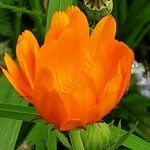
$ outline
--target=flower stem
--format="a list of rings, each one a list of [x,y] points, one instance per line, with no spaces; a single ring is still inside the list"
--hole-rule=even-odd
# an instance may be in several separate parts
[[[14,16],[13,29],[14,29],[13,32],[13,36],[14,34],[12,41],[12,46],[14,50],[15,48],[17,39],[21,31],[21,17],[22,13],[15,13]],[[21,0],[18,2],[19,7],[20,5],[20,8],[23,4],[23,1]],[[15,56],[15,51],[13,51],[13,52]]]
[[[44,33],[43,22],[43,18],[42,18],[39,16],[34,16],[34,23],[36,30],[36,34],[40,42],[42,42],[44,37]],[[33,11],[35,11],[35,10],[40,12],[41,11],[42,11],[41,3],[40,0],[33,0],[31,1],[30,1],[32,8]]]
[[[9,10],[13,12],[19,13],[23,13],[27,14],[31,16],[40,16],[44,18],[47,16],[40,11],[35,10],[33,11],[27,9],[23,7],[18,7],[12,6],[5,4],[4,5],[1,1],[0,3],[0,9],[4,9]]]

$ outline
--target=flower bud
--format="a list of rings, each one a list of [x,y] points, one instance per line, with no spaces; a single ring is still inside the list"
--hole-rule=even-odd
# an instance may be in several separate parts
[[[108,145],[111,139],[111,135],[109,127],[109,125],[105,123],[96,123],[94,124],[88,125],[85,130],[80,130],[80,132],[83,144],[85,148],[85,149],[90,150],[101,150],[106,149],[106,148]]]
[[[86,13],[90,16],[89,17],[95,20],[98,20],[104,16],[105,16],[111,13],[111,12],[113,8],[113,1],[111,0],[84,0],[85,8]]]

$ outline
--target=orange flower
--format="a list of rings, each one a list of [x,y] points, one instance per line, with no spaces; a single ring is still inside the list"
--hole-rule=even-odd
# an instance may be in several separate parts
[[[71,6],[64,12],[56,12],[53,16],[51,26],[46,36],[43,46],[40,48],[33,34],[29,31],[25,31],[19,37],[16,49],[17,58],[19,65],[17,65],[7,53],[4,58],[7,67],[7,71],[2,68],[4,74],[18,92],[26,99],[33,104],[42,117],[48,122],[52,123],[61,130],[69,130],[73,128],[83,126],[89,123],[93,123],[98,121],[107,114],[117,105],[127,88],[130,79],[131,71],[131,65],[134,59],[133,52],[125,44],[114,39],[116,28],[116,24],[114,18],[111,16],[104,17],[96,26],[89,37],[89,29],[87,20],[84,14],[76,7]]]

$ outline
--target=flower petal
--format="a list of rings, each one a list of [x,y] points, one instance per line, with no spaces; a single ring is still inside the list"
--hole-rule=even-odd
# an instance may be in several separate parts
[[[53,124],[58,128],[60,127],[60,123],[61,124],[67,120],[67,114],[64,104],[59,96],[56,92],[50,91],[49,91],[43,87],[39,90],[44,90],[39,94],[38,95],[39,91],[36,93],[37,95],[36,97],[35,95],[33,101],[35,102],[34,105],[38,112],[40,113],[41,117],[45,119],[48,123],[52,123]]]
[[[117,105],[118,101],[118,98],[120,101],[119,97],[120,98],[119,96],[121,91],[123,82],[124,80],[122,76],[118,73],[119,74],[115,74],[114,77],[113,76],[111,80],[110,78],[110,82],[109,80],[105,88],[102,96],[100,100],[99,105],[100,118],[104,117],[107,114]],[[122,92],[121,94],[123,94]]]
[[[104,116],[112,110],[118,103],[125,92],[129,83],[131,72],[131,66],[134,59],[133,53],[125,44],[121,42],[117,42],[116,49],[117,50],[118,50],[117,54],[120,55],[119,52],[120,50],[122,53],[122,57],[121,55],[118,63],[116,72],[112,72],[114,73],[109,77],[111,77],[108,81],[104,89],[104,92],[102,97],[101,98],[99,105],[100,114],[100,118],[104,117]]]
[[[32,103],[30,99],[29,100],[29,95],[22,89],[18,86],[14,79],[14,77],[13,79],[10,75],[5,69],[1,68],[3,73],[8,80],[17,92],[21,95],[29,101],[27,102],[31,102]]]
[[[55,39],[59,39],[58,38],[61,33],[65,28],[68,24],[69,23],[69,19],[65,12],[58,12],[54,13],[54,14],[52,18],[51,26],[47,34],[46,35],[45,39],[45,43],[49,43],[51,41]]]
[[[68,30],[63,31],[63,32],[59,38],[59,40],[57,41],[52,41],[48,44],[44,44],[41,49],[39,53],[38,64],[38,68],[46,68],[53,72],[56,76],[63,77],[64,75],[71,76],[70,80],[74,80],[74,78],[78,75],[81,70],[81,69],[83,66],[83,61],[82,56],[83,58],[83,52],[81,48],[80,48],[78,44],[76,44],[74,37],[74,33],[73,31],[68,29]],[[65,76],[64,78],[66,78]],[[62,79],[61,81],[63,81]]]
[[[5,52],[4,60],[7,67],[9,73],[14,79],[18,85],[24,89],[28,89],[29,87],[28,81],[26,79],[22,73],[21,70],[15,63],[10,56],[6,53]]]
[[[121,90],[120,95],[118,99],[122,99],[121,98],[123,94],[127,88],[129,84],[131,73],[131,66],[134,60],[134,55],[132,50],[126,45],[122,42],[120,42],[118,43],[118,47],[120,50],[121,48],[123,52],[124,50],[124,54],[122,60],[121,59],[120,64],[119,68],[120,66],[120,71],[124,79],[124,81],[122,87],[122,92]]]
[[[80,127],[84,126],[84,122],[80,121],[82,120],[75,119],[77,120],[73,119],[75,120],[68,120],[62,124],[61,123],[60,129],[61,131],[65,131],[70,130],[77,127]]]
[[[7,53],[6,53],[4,57],[5,63],[7,67],[8,71],[7,73],[7,71],[3,69],[4,74],[5,74],[8,79],[12,84],[14,87],[23,97],[28,98],[30,97],[30,92],[31,90],[28,82],[21,71],[21,70],[15,63]]]
[[[74,31],[75,40],[76,44],[84,45],[84,47],[87,43],[89,38],[89,32],[88,23],[85,15],[76,7],[71,6],[66,10],[66,14],[65,12],[56,12],[53,17],[52,20],[51,27],[46,36],[45,43],[49,43],[51,40],[58,39],[62,32],[66,29],[72,29],[70,30]],[[81,27],[82,25],[82,29],[81,31]]]
[[[31,87],[33,88],[33,84],[35,76],[36,68],[36,61],[38,53],[39,46],[33,34],[29,31],[24,31],[26,32],[23,32],[21,36],[19,36],[17,45],[16,50],[17,58],[19,62],[21,68],[27,78],[29,82]]]
[[[112,39],[110,43],[104,43],[100,42],[98,47],[97,52],[95,56],[93,68],[92,74],[93,72],[93,77],[97,91],[98,95],[99,98],[103,92],[103,88],[104,89],[107,82],[109,80],[113,77],[118,66],[118,65],[123,58],[125,54],[124,48],[123,50],[119,45],[121,44],[116,40]],[[129,69],[131,68],[129,67],[128,67]]]
[[[62,93],[58,91],[59,95],[61,98],[65,106],[68,116],[68,120],[73,119],[82,119],[83,121],[82,115],[83,113],[82,112],[80,103],[76,100],[78,99],[76,99],[71,95],[67,93]],[[78,112],[77,110],[78,108]]]
[[[99,46],[100,41],[102,41],[102,43],[110,43],[111,40],[114,39],[116,31],[116,24],[115,19],[111,16],[107,16],[103,18],[102,18],[96,26],[93,31],[91,35],[90,40],[89,49],[90,49],[93,56],[94,58],[95,56],[95,52],[96,54],[97,49]]]
[[[69,7],[66,12],[67,12],[68,15],[70,19],[70,21],[68,25],[68,28],[72,29],[74,32],[75,39],[76,45],[78,42],[78,44],[82,46],[80,47],[86,47],[89,41],[89,31],[88,22],[85,15],[76,7]],[[82,30],[81,28],[82,26]]]
[[[87,124],[92,123],[96,123],[94,122],[100,121],[99,113],[99,109],[96,105],[95,107],[91,107],[91,109],[87,111],[85,121],[84,123]]]
[[[58,92],[65,106],[66,110],[68,114],[68,120],[80,120],[81,122],[85,122],[85,118],[87,113],[91,108],[92,107],[96,106],[96,100],[93,93],[90,88],[84,85],[83,86],[79,88],[77,86],[75,90],[74,88],[73,91],[68,90],[68,92],[66,89],[66,93],[59,93],[59,90]]]
[[[71,18],[73,13],[80,11],[80,9],[78,7],[74,6],[69,6],[65,11],[69,18]]]
[[[134,54],[132,50],[125,44],[123,42],[119,42],[118,41],[117,46],[116,48],[121,50],[123,54],[121,55],[123,55],[121,60],[121,64],[120,68],[122,73],[125,78],[128,73],[130,74],[131,72],[131,66],[134,60]]]
[[[63,102],[58,94],[53,88],[53,79],[52,74],[46,69],[44,69],[39,72],[38,71],[37,77],[36,79],[34,88],[32,98],[33,104],[36,108],[39,113],[40,113],[41,117],[43,117],[46,121],[55,124],[58,128],[66,119],[67,121],[67,114],[66,109]]]

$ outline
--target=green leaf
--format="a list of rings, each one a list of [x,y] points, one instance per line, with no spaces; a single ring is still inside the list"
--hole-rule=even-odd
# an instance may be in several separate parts
[[[150,143],[134,135],[129,133],[130,135],[123,143],[122,145],[130,149],[135,150],[149,150],[150,146]],[[127,136],[129,136],[124,134],[128,133],[126,131],[121,129],[121,132],[120,129],[114,126],[111,126],[110,128],[112,136],[113,139],[115,135],[116,137],[116,133],[119,132],[119,135],[117,139],[115,140],[117,140],[124,135]]]
[[[110,150],[118,149],[120,145],[121,146],[123,142],[124,143],[130,136],[134,130],[138,123],[138,122],[134,126],[129,132],[126,132],[124,135],[121,136],[121,137],[118,139],[118,141],[117,141],[111,146]],[[117,134],[119,135],[121,131],[121,128],[120,127],[118,128],[119,129],[119,132]],[[118,136],[115,136],[116,139]],[[121,123],[120,121],[119,123]],[[119,125],[118,125],[119,126]]]
[[[22,121],[10,119],[8,119],[0,117],[0,150],[14,150],[21,125],[22,125]],[[11,104],[11,103],[19,105],[26,105],[28,104],[24,102],[26,101],[21,100],[21,99],[11,87],[7,81],[6,80],[6,79],[1,76],[0,79],[0,88],[1,86],[0,95],[0,103],[1,101],[0,107],[2,103],[3,104],[4,104],[8,103]]]
[[[73,0],[72,4],[75,5],[79,4],[78,3],[78,0]]]
[[[124,28],[127,29],[122,32],[122,33],[125,40],[128,45],[130,46],[134,45],[134,42],[139,38],[137,37],[141,36],[140,34],[145,26],[149,23],[150,19],[149,15],[150,13],[150,4],[146,4],[148,5],[145,5],[144,9],[141,10],[143,11],[139,11],[137,15],[136,13],[136,15],[132,17],[133,18],[129,20],[129,17],[127,20],[125,25],[124,23]]]
[[[13,35],[11,21],[10,23],[10,19],[7,12],[6,14],[6,11],[2,10],[0,10],[0,11],[0,19],[1,17],[0,22],[0,35],[6,37],[11,37]]]
[[[121,29],[125,22],[127,17],[127,0],[121,0],[123,1],[118,0],[114,0],[113,12],[112,13],[115,17],[117,21],[117,25],[120,30],[121,30]]]
[[[78,129],[74,129],[70,131],[69,130],[69,135],[72,146],[72,150],[84,150],[84,148],[81,137],[80,132]]]
[[[57,148],[56,134],[55,134],[53,130],[52,132],[53,126],[49,124],[45,124],[47,123],[45,122],[41,120],[37,122],[27,136],[27,138],[25,140],[30,143],[31,143],[31,145],[35,146],[36,150],[56,150]]]
[[[127,122],[131,122],[129,124],[129,126],[133,124],[138,121],[139,121],[139,123],[137,127],[135,128],[135,132],[141,137],[146,140],[150,141],[150,134],[149,130],[150,126],[150,110],[149,112],[150,104],[150,99],[144,97],[137,93],[138,94],[134,94],[135,92],[132,93],[127,95],[121,102],[121,104],[119,108],[113,111],[111,115],[116,117],[119,118],[126,120]]]
[[[148,29],[150,18],[149,16],[150,12],[150,3],[146,0],[139,1],[135,0],[131,1],[129,5],[128,0],[121,0],[123,1],[118,0],[114,0],[114,5],[113,14],[117,20],[118,38],[124,41],[130,46],[133,48],[136,48],[139,44],[139,43],[143,38],[143,36],[147,33],[149,29]]]
[[[147,0],[138,1],[138,2],[137,4],[137,0],[133,0],[131,4],[130,6],[129,4],[128,17],[131,21],[135,15],[136,17],[138,13],[142,11],[144,11],[142,10],[146,7],[144,6],[147,6],[147,4],[149,4]]]
[[[150,107],[150,103],[149,99],[137,94],[131,94],[133,95],[129,95],[124,98],[122,102],[124,108],[127,109],[128,113],[129,111],[131,115],[132,113],[132,117],[134,117],[142,123],[147,126],[150,127],[149,118],[150,120],[150,113],[147,108],[149,108]],[[142,102],[142,106],[141,104]],[[136,108],[135,106],[136,104]]]
[[[23,106],[10,104],[6,104],[0,103],[0,117],[2,117],[14,119],[28,121],[32,121],[34,119],[38,118],[38,114],[33,107],[27,106]]]
[[[55,131],[57,139],[66,147],[69,149],[71,149],[71,146],[67,138],[63,133],[56,129]]]
[[[46,142],[46,146],[48,150],[57,150],[57,141],[56,132],[54,131],[49,130],[52,128],[49,126],[47,128],[47,133]]]
[[[135,48],[137,47],[146,34],[146,32],[147,34],[149,30],[150,32],[150,25],[148,24],[142,31],[140,34],[140,36],[136,38],[136,40],[134,42],[132,47]]]
[[[31,144],[31,145],[36,147],[34,148],[37,150],[46,150],[44,149],[45,147],[44,139],[45,135],[45,132],[44,132],[47,127],[46,126],[44,121],[40,120],[41,121],[36,122],[36,124],[34,125],[32,129],[27,136],[25,140]]]
[[[65,10],[68,6],[72,4],[73,0],[49,0],[48,8],[47,15],[46,28],[45,32],[46,34],[50,26],[52,16],[55,11],[61,10]]]

